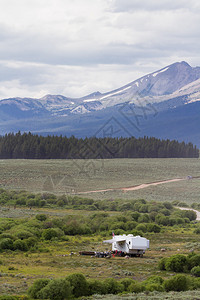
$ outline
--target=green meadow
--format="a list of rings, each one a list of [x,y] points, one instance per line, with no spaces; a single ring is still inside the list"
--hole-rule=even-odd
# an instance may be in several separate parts
[[[200,254],[200,224],[170,205],[187,205],[199,209],[199,204],[200,159],[113,159],[111,160],[0,160],[0,197],[1,201],[0,214],[0,300],[2,295],[25,295],[23,299],[27,299],[27,291],[37,279],[48,279],[52,280],[63,279],[74,273],[83,274],[88,282],[95,279],[104,283],[109,277],[119,282],[124,279],[130,279],[140,284],[152,276],[158,276],[167,281],[178,273],[171,270],[160,270],[159,261],[163,258],[167,258],[179,254],[187,256],[193,253]],[[110,238],[113,230],[118,234],[130,233],[142,235],[150,240],[150,249],[146,251],[143,258],[135,257],[127,259],[125,257],[97,258],[89,256],[80,256],[79,251],[87,250],[92,251],[103,251],[110,250],[110,245],[103,244],[103,240]],[[190,284],[190,288],[195,290],[178,293],[172,292],[168,293],[155,290],[155,286],[137,294],[126,293],[122,295],[94,295],[86,299],[166,299],[169,295],[171,299],[200,299],[200,292],[197,288],[199,283],[195,280],[195,284]],[[124,192],[119,188],[135,186],[183,177],[181,181],[171,182],[136,190]],[[55,235],[49,238],[46,235],[50,228]],[[90,191],[111,189],[111,190],[94,193]],[[186,277],[193,278],[190,273],[184,273]],[[157,226],[155,231],[151,231],[152,225]],[[187,175],[194,177],[188,181]],[[103,205],[98,207],[97,202]],[[44,221],[41,216],[46,216]],[[95,200],[91,204],[90,199]]]

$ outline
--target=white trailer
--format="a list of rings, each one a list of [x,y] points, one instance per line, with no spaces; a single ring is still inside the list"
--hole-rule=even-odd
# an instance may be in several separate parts
[[[112,245],[112,252],[124,256],[122,255],[137,256],[142,256],[149,247],[149,240],[146,239],[146,238],[138,236],[134,236],[131,234],[127,235],[113,235],[113,237],[112,239],[103,241],[105,243],[113,244]]]

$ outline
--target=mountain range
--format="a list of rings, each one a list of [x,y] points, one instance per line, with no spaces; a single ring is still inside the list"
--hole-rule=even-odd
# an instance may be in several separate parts
[[[29,131],[43,135],[64,135],[69,136],[74,135],[79,138],[92,136],[103,137],[129,137],[133,136],[137,137],[150,136],[166,139],[175,139],[180,141],[191,142],[200,147],[200,67],[192,67],[185,61],[172,64],[152,73],[142,77],[120,88],[103,94],[98,91],[86,96],[79,98],[71,98],[60,95],[47,95],[40,99],[26,98],[19,98],[19,97],[0,100],[0,135],[10,132],[25,131]]]

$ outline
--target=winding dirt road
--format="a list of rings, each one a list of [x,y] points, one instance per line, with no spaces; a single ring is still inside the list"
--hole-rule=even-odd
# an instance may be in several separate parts
[[[167,183],[180,181],[185,180],[189,180],[186,178],[177,178],[168,180],[153,182],[139,185],[135,186],[128,187],[114,188],[100,190],[96,190],[81,192],[78,194],[83,194],[96,193],[112,191],[120,190],[125,192],[127,191],[131,191],[138,190],[146,188],[150,186],[154,186],[162,184],[166,184]]]

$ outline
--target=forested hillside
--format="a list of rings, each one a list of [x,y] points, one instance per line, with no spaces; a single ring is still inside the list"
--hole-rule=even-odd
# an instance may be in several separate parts
[[[110,137],[102,138],[91,137],[93,138],[78,139],[73,136],[69,138],[61,136],[49,136],[45,137],[31,134],[30,132],[22,134],[19,132],[16,134],[10,133],[0,138],[0,159],[91,159],[122,158],[180,158],[178,157],[187,158],[195,158],[199,157],[199,150],[191,143],[186,144],[185,142],[180,143],[174,140],[162,140],[151,137],[150,138],[146,137],[137,139],[133,137],[129,138],[114,138]]]

